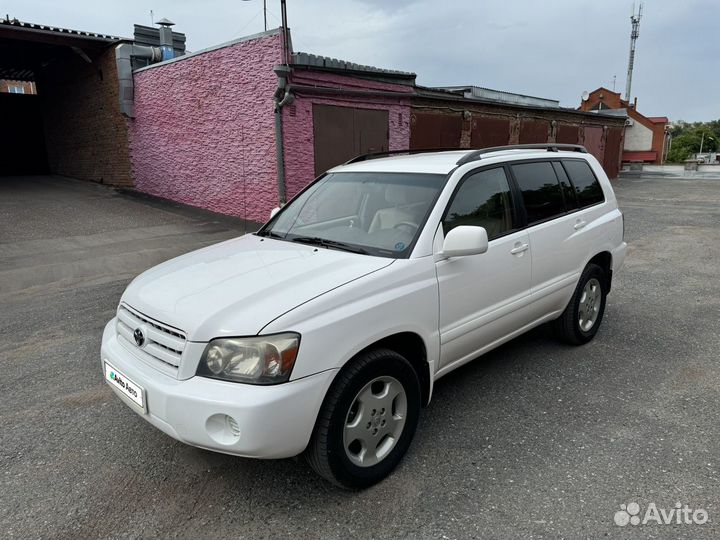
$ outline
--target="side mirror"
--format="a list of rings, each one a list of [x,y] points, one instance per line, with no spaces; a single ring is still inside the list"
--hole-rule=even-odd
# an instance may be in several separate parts
[[[488,249],[488,239],[486,229],[479,226],[458,226],[450,231],[445,238],[443,243],[442,258],[458,257],[485,253]]]
[[[270,218],[272,218],[280,211],[280,207],[276,207],[272,209],[270,213]]]

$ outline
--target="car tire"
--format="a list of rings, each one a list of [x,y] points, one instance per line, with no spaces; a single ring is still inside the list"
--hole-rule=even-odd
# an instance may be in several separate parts
[[[409,362],[399,354],[389,349],[375,349],[361,354],[337,374],[324,400],[305,456],[311,467],[320,475],[336,485],[349,489],[359,489],[371,486],[386,477],[397,465],[407,450],[416,431],[421,405],[421,390],[418,375]]]
[[[573,345],[582,345],[592,340],[598,330],[603,318],[606,302],[607,290],[607,277],[604,271],[600,266],[591,263],[586,266],[580,278],[574,293],[563,313],[555,322],[555,330],[558,337],[562,340]]]

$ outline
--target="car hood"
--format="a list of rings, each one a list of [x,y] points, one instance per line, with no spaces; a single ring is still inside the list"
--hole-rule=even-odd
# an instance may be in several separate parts
[[[190,341],[207,341],[215,337],[254,335],[275,318],[312,299],[342,285],[392,264],[393,259],[369,256],[249,235],[241,237],[192,252],[161,264],[139,275],[128,287],[122,297],[122,301],[143,314],[158,321],[182,330]]]

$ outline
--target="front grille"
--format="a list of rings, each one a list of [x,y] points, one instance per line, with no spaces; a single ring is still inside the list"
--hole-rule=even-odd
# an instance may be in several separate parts
[[[186,337],[184,333],[179,330],[152,319],[140,313],[129,306],[121,303],[117,313],[117,334],[128,347],[145,354],[153,360],[161,362],[166,366],[175,370],[179,367],[182,354],[185,347]],[[144,342],[138,346],[133,333],[139,328],[144,336]]]

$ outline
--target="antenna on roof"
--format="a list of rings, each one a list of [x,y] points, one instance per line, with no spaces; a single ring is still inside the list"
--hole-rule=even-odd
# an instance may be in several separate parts
[[[635,6],[634,2],[630,19],[632,28],[631,33],[630,50],[629,57],[627,77],[625,96],[625,101],[630,101],[632,79],[632,75],[634,66],[634,59],[635,55],[636,41],[639,36],[639,26],[642,15],[643,8],[643,4],[641,1],[637,14],[635,12]]]
[[[154,14],[152,8],[149,13],[150,13],[151,22],[151,26],[154,26]]]

